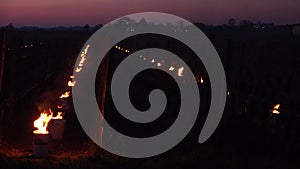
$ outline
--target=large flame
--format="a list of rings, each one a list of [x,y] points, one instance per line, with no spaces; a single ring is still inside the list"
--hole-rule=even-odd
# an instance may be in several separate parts
[[[66,92],[59,97],[61,98],[68,98],[70,96],[70,92]]]
[[[278,110],[280,106],[280,104],[276,104],[274,107],[274,109],[272,111],[273,114],[280,114],[280,111]]]
[[[48,115],[46,111],[44,110],[40,115],[40,117],[36,120],[35,120],[33,124],[36,129],[37,127],[37,130],[34,130],[33,133],[38,134],[48,134],[49,132],[47,130],[48,123],[51,119],[53,114],[52,113],[51,110],[49,110],[51,113],[48,117]]]

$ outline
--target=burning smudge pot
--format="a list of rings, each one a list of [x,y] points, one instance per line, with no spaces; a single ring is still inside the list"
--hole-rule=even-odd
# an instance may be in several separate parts
[[[47,157],[48,155],[48,148],[49,136],[49,132],[47,131],[47,127],[49,122],[52,118],[52,114],[48,116],[48,115],[45,110],[44,112],[41,113],[39,118],[33,122],[34,126],[38,130],[34,130],[33,133],[33,156],[36,157]]]

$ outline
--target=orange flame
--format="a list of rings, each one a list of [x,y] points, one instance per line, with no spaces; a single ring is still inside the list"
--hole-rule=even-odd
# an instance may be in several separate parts
[[[71,87],[75,86],[76,82],[76,81],[71,82],[73,81],[68,81],[68,86]]]
[[[52,117],[52,119],[62,119],[63,117],[62,116],[62,112],[58,112],[58,113],[56,117]]]
[[[48,116],[47,112],[45,110],[41,113],[39,118],[35,120],[33,124],[36,129],[37,127],[37,130],[34,130],[33,133],[38,134],[48,134],[49,132],[47,130],[48,123],[51,119],[53,114],[52,113],[51,109],[49,109],[49,110],[51,114]]]
[[[70,92],[66,92],[59,97],[61,98],[68,98],[70,96]]]
[[[272,111],[273,114],[280,114],[280,111],[278,110],[280,106],[280,104],[276,104],[274,107],[274,109]]]

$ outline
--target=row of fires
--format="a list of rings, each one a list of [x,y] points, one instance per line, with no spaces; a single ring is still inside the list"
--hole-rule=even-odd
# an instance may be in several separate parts
[[[53,125],[50,133],[53,140],[61,140],[63,135],[64,127],[64,123],[67,121],[63,119],[63,106],[61,105],[57,105],[58,113],[57,111],[57,116],[53,117],[53,112],[50,108],[49,111],[48,109],[49,113],[45,110],[40,114],[40,117],[33,122],[34,127],[38,129],[33,131],[34,136],[33,143],[33,156],[38,157],[47,157],[48,155],[48,140],[49,132],[47,129],[48,125],[51,120],[53,120]],[[81,54],[81,58],[80,62],[76,68],[76,73],[80,72],[86,59],[86,55],[89,47],[89,44]],[[75,76],[71,74],[70,79],[67,84],[70,88],[76,85]],[[59,99],[64,99],[70,97],[70,90],[69,90],[60,95]]]
[[[61,105],[57,105],[57,107],[59,111],[57,112],[57,116],[53,117],[53,113],[51,109],[49,109],[49,111],[50,115],[49,116],[46,110],[45,110],[41,113],[39,118],[35,120],[33,124],[36,129],[37,127],[37,130],[34,130],[33,134],[48,134],[47,128],[48,124],[51,120],[52,119],[63,119],[63,114],[61,110],[62,110],[63,106]],[[86,60],[87,53],[90,46],[91,45],[87,45],[83,51],[82,51],[80,56],[81,58],[81,59],[77,67],[76,68],[75,72],[78,73],[82,70],[84,63]],[[70,77],[71,81],[70,79],[67,84],[69,86],[67,87],[72,87],[76,85],[75,77],[76,76],[72,75]],[[68,98],[70,95],[70,91],[66,91],[65,93],[61,94],[59,98],[62,99]]]
[[[48,134],[47,127],[51,119],[63,119],[63,115],[62,111],[58,111],[57,116],[53,117],[53,113],[51,109],[49,109],[49,111],[50,115],[49,116],[46,110],[45,110],[41,113],[39,118],[38,119],[34,121],[34,127],[38,129],[33,132],[36,134]],[[87,45],[80,55],[81,59],[78,65],[75,70],[76,73],[78,73],[82,70],[84,63],[86,60],[86,58],[90,45]],[[72,87],[76,85],[75,76],[71,74],[70,79],[72,79],[68,81],[68,87]],[[279,108],[281,104],[276,104],[272,110],[271,109],[271,113],[276,114],[280,114]],[[70,95],[70,91],[66,91],[65,93],[61,94],[59,98],[62,99],[68,98]],[[179,69],[178,67],[178,76],[183,76],[184,67],[180,67]],[[123,50],[127,53],[130,53],[130,51],[124,49],[119,46],[115,46],[116,49]],[[197,82],[204,83],[202,76],[196,78]],[[164,62],[164,61],[156,63],[159,68]],[[169,69],[169,71],[172,71],[176,68],[172,65]],[[62,110],[63,106],[59,105],[57,105],[58,110]],[[144,59],[145,61],[147,57],[140,56],[139,57]],[[151,63],[153,63],[156,61],[152,58]],[[229,95],[229,92],[226,94]]]
[[[51,109],[48,110],[50,114],[49,116],[46,110],[45,110],[41,113],[39,118],[35,120],[33,124],[36,129],[37,127],[37,130],[34,130],[33,134],[48,134],[49,132],[47,131],[48,123],[53,119],[63,119],[63,114],[61,110],[62,110],[63,106],[59,105],[57,105],[58,111],[56,116],[53,116],[54,113],[53,112]],[[64,92],[66,93],[61,94],[59,98],[62,99],[68,98],[70,95],[70,91]],[[77,81],[71,80],[69,81],[68,82],[68,86],[71,87],[75,86],[76,82]],[[74,76],[70,76],[71,79],[74,79]]]
[[[55,122],[60,121],[62,125],[60,126],[64,126],[63,111],[62,113],[63,107],[62,105],[57,105],[57,107],[58,111],[56,116],[53,116],[54,112],[50,109],[48,111],[46,110],[45,110],[41,113],[39,118],[35,120],[33,124],[36,129],[37,127],[37,129],[33,131],[34,136],[34,140],[33,151],[35,156],[40,157],[44,157],[48,156],[48,137],[49,131],[47,130],[48,124],[52,119]],[[86,60],[87,53],[90,46],[88,44],[80,55],[81,59],[78,65],[75,69],[75,72],[78,73],[82,71],[84,63]],[[69,80],[67,84],[69,88],[71,88],[76,85],[75,77],[76,76],[72,75]],[[281,104],[276,104],[272,110],[271,109],[271,113],[275,115],[279,115],[280,113],[279,109],[280,105]],[[158,68],[159,67],[163,66],[164,62],[164,60],[158,61],[153,60],[155,59],[150,59],[151,63],[156,64]],[[184,67],[179,65],[177,75],[180,77],[184,76]],[[70,97],[70,90],[65,92],[59,96],[59,99],[65,99],[69,97]],[[203,84],[204,82],[202,76],[198,76],[200,77],[196,77],[197,82]],[[176,67],[171,65],[168,69],[171,73],[176,71]],[[122,48],[116,45],[116,49],[122,50],[126,52],[126,53],[130,53],[130,51]],[[145,61],[149,59],[147,59],[143,56],[138,56]],[[62,134],[57,134],[60,136],[55,138],[62,138]],[[49,133],[51,134],[53,139],[54,139],[53,134],[55,133]],[[230,95],[229,90],[226,95]],[[63,130],[59,133],[63,133]]]

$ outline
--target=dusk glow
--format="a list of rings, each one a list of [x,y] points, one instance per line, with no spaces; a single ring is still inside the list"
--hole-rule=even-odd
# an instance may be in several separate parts
[[[202,22],[208,24],[226,24],[229,18],[236,18],[237,20],[246,19],[255,21],[270,22],[277,24],[292,24],[300,22],[300,0],[255,0],[251,1],[247,0],[228,0],[224,1],[210,0],[190,0],[186,1],[178,0],[166,0],[162,1],[158,0],[99,0],[62,0],[58,1],[46,0],[1,0],[0,13],[0,25],[6,25],[11,23],[17,26],[33,25],[34,26],[53,26],[64,25],[64,26],[89,24],[91,25],[104,24],[112,20],[125,15],[140,12],[154,11],[170,13],[184,18],[194,22]]]

